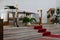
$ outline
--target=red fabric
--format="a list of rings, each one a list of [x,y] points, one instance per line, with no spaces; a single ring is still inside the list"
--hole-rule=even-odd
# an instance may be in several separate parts
[[[57,35],[53,34],[48,37],[60,38],[60,35]]]
[[[42,26],[34,26],[34,29],[42,29]]]
[[[43,38],[39,38],[37,39],[35,40],[51,40],[53,39]]]
[[[42,27],[42,25],[38,26],[34,26],[34,29],[38,29],[38,32],[42,32],[44,37],[45,36],[46,36],[54,38],[60,38],[60,35],[52,34],[50,33],[52,32],[47,32],[45,28],[44,30]],[[41,40],[41,39],[42,38],[38,39]],[[44,39],[43,38],[43,40],[44,40]]]
[[[38,32],[46,32],[46,29],[38,29]]]
[[[50,36],[51,34],[51,32],[45,32],[44,31],[43,36]]]

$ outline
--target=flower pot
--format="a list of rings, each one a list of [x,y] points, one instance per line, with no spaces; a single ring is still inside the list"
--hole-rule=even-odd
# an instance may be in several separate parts
[[[29,26],[31,26],[31,23],[29,22],[26,24]]]

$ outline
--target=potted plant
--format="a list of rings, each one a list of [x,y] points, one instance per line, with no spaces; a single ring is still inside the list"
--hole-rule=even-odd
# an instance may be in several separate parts
[[[24,17],[22,20],[22,21],[25,25],[26,26],[29,21],[29,18],[28,17]]]
[[[22,20],[26,27],[26,25],[32,25],[30,24],[36,22],[36,20],[37,19],[33,18],[24,17]]]

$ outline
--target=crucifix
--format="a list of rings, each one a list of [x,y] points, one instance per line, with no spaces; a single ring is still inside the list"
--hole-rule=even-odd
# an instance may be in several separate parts
[[[40,20],[39,25],[42,25],[42,10],[43,9],[37,11],[41,14],[41,16],[39,18],[39,22]]]

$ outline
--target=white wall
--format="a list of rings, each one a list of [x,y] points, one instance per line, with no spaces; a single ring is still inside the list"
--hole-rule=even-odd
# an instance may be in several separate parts
[[[56,2],[56,6],[57,8],[60,7],[60,0],[57,0]]]
[[[43,11],[43,16],[42,20],[43,18],[43,23],[47,23],[47,13],[46,12],[48,9],[54,7],[52,8],[56,8],[56,0],[18,0],[14,1],[16,0],[4,0],[0,2],[0,6],[1,4],[0,9],[3,8],[4,8],[5,5],[14,5],[15,7],[16,1],[17,1],[18,5],[18,7],[20,10],[24,10],[30,12],[31,12],[40,13],[36,11],[42,9]]]
[[[7,21],[7,12],[8,10],[1,9],[0,11],[0,15],[1,19],[5,19],[2,21]]]

